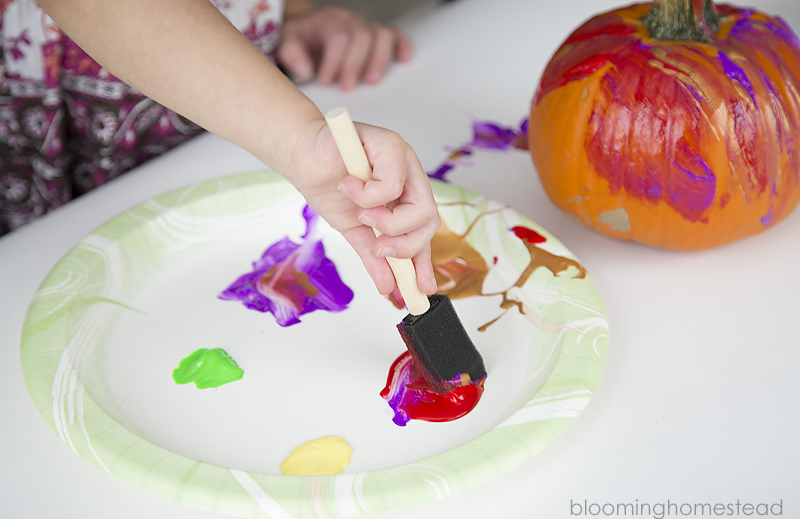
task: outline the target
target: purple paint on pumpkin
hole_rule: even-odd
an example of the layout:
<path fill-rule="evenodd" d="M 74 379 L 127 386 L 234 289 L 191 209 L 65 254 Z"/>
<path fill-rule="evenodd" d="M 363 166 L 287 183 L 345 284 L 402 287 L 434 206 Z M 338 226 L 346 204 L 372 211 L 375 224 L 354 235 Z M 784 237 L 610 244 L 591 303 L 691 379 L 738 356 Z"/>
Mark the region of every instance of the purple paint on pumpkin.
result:
<path fill-rule="evenodd" d="M 685 88 L 692 96 L 697 102 L 697 103 L 701 105 L 706 102 L 706 101 L 701 92 L 700 92 L 691 85 L 689 84 L 683 83 L 681 86 Z"/>
<path fill-rule="evenodd" d="M 777 98 L 778 96 L 773 84 L 769 77 L 767 76 L 766 72 L 762 70 L 762 78 L 769 91 L 772 98 Z"/>
<path fill-rule="evenodd" d="M 752 84 L 744 70 L 735 64 L 725 53 L 720 51 L 718 54 L 720 61 L 727 76 L 734 81 L 738 82 L 743 87 L 755 104 L 756 104 L 756 99 L 754 90 Z"/>
<path fill-rule="evenodd" d="M 219 299 L 241 301 L 247 308 L 262 312 L 271 312 L 280 326 L 289 326 L 300 322 L 299 316 L 318 310 L 336 312 L 344 310 L 353 298 L 353 291 L 343 283 L 332 261 L 326 257 L 319 230 L 319 215 L 306 205 L 302 214 L 306 222 L 306 232 L 302 237 L 302 242 L 298 244 L 285 237 L 268 248 L 259 260 L 253 263 L 253 270 L 240 277 L 219 295 Z"/>
<path fill-rule="evenodd" d="M 614 95 L 618 94 L 617 93 L 614 81 L 612 76 L 608 73 L 607 73 L 603 75 L 606 82 L 605 81 L 605 86 L 610 87 L 611 93 Z"/>
<path fill-rule="evenodd" d="M 780 16 L 775 16 L 775 19 L 782 25 L 772 22 L 763 22 L 764 26 L 768 28 L 773 34 L 777 35 L 786 42 L 794 45 L 794 47 L 800 50 L 800 39 L 793 31 L 788 23 Z"/>
<path fill-rule="evenodd" d="M 760 220 L 762 226 L 768 226 L 772 217 L 772 208 L 771 206 L 767 214 L 763 216 Z"/>
<path fill-rule="evenodd" d="M 772 80 L 768 76 L 765 71 L 762 71 L 762 79 L 763 83 L 767 88 L 769 92 L 769 101 L 768 105 L 771 105 L 773 111 L 776 115 L 776 120 L 780 121 L 784 121 L 786 116 L 783 108 L 779 100 L 780 96 L 776 90 Z M 776 124 L 776 129 L 781 149 L 791 149 L 794 140 L 793 136 L 787 134 L 784 124 Z M 790 169 L 795 170 L 794 159 L 794 155 L 790 153 L 788 156 L 789 165 Z"/>
<path fill-rule="evenodd" d="M 763 50 L 768 50 L 769 46 L 763 44 L 765 40 L 759 36 L 759 32 L 765 29 L 785 42 L 800 50 L 800 40 L 785 20 L 779 16 L 775 16 L 774 21 L 764 20 L 754 20 L 750 18 L 741 18 L 734 24 L 729 32 L 727 39 L 732 40 L 741 40 L 749 38 L 756 39 L 749 44 L 755 44 L 763 48 Z M 750 12 L 748 14 L 752 15 L 754 13 Z"/>
<path fill-rule="evenodd" d="M 657 183 L 653 183 L 645 187 L 645 195 L 648 200 L 658 200 L 662 196 L 663 190 L 663 185 L 659 182 Z M 651 169 L 648 178 L 654 179 L 658 177 L 656 171 Z"/>
<path fill-rule="evenodd" d="M 684 174 L 684 178 L 680 180 L 668 190 L 670 198 L 681 213 L 693 220 L 697 220 L 706 209 L 711 206 L 716 195 L 716 176 L 706 163 L 699 156 L 693 156 L 702 173 L 694 173 L 691 169 L 683 167 L 672 159 L 672 163 Z"/>
<path fill-rule="evenodd" d="M 742 12 L 743 16 L 737 20 L 730 29 L 726 39 L 731 40 L 738 40 L 741 36 L 746 35 L 753 30 L 756 26 L 749 17 L 750 16 L 745 17 L 744 14 L 746 14 Z"/>
<path fill-rule="evenodd" d="M 646 167 L 642 174 L 635 175 L 629 174 L 631 172 L 626 171 L 624 176 L 616 177 L 614 184 L 618 187 L 624 187 L 625 191 L 633 196 L 646 198 L 647 200 L 654 201 L 658 200 L 661 196 L 664 189 L 658 168 Z"/>
<path fill-rule="evenodd" d="M 770 225 L 772 221 L 774 206 L 775 197 L 778 195 L 778 184 L 774 182 L 770 195 L 770 205 L 768 211 L 760 220 L 761 224 L 765 227 Z"/>

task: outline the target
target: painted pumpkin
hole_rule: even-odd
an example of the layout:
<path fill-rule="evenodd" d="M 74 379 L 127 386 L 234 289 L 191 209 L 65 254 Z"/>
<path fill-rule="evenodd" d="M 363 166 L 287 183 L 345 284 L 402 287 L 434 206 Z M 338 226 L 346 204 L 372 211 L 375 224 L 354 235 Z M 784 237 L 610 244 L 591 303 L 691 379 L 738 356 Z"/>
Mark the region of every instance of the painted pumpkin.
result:
<path fill-rule="evenodd" d="M 800 200 L 800 41 L 781 18 L 702 0 L 658 0 L 653 4 L 639 4 L 596 16 L 577 29 L 559 48 L 546 68 L 532 104 L 529 135 L 530 151 L 547 195 L 561 209 L 602 234 L 670 249 L 689 250 L 718 246 L 759 232 L 789 215 Z"/>

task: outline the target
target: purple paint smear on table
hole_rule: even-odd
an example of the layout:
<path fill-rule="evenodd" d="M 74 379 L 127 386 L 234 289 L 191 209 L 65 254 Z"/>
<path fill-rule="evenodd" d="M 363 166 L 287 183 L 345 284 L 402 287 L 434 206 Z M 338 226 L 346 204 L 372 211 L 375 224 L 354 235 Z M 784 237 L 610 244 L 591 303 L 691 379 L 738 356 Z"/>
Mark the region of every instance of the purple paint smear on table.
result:
<path fill-rule="evenodd" d="M 528 150 L 528 118 L 522 121 L 519 127 L 505 127 L 491 122 L 474 120 L 472 126 L 473 136 L 472 140 L 455 149 L 451 149 L 451 153 L 443 163 L 432 172 L 428 173 L 428 177 L 448 183 L 447 174 L 453 169 L 473 154 L 475 149 L 485 149 L 503 151 L 508 151 L 513 149 Z"/>
<path fill-rule="evenodd" d="M 344 310 L 353 298 L 353 292 L 341 279 L 332 261 L 326 257 L 319 227 L 319 215 L 306 205 L 303 211 L 303 216 L 306 222 L 306 231 L 299 245 L 286 237 L 269 247 L 258 261 L 254 262 L 252 271 L 241 276 L 219 295 L 219 299 L 241 301 L 247 308 L 262 312 L 271 312 L 280 326 L 289 326 L 300 322 L 299 316 L 318 310 L 337 312 Z"/>

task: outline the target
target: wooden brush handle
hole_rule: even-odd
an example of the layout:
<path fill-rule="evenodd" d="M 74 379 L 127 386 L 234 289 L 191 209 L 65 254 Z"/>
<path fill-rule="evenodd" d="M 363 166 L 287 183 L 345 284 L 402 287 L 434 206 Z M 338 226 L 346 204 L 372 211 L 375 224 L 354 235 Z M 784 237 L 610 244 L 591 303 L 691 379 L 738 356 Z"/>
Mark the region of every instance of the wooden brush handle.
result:
<path fill-rule="evenodd" d="M 327 123 L 349 174 L 358 178 L 364 182 L 372 179 L 372 169 L 347 108 L 340 107 L 332 110 L 326 114 Z M 411 259 L 386 258 L 394 274 L 395 279 L 408 309 L 412 315 L 421 315 L 428 311 L 430 304 L 428 298 L 418 287 L 414 265 Z M 378 230 L 373 229 L 377 237 L 381 234 Z"/>

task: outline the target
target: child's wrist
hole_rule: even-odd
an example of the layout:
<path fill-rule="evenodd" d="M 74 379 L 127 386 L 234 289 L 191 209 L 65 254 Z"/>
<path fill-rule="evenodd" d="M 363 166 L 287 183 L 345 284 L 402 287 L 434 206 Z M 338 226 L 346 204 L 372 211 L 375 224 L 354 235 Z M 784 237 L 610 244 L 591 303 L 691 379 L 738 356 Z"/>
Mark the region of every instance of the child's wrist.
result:
<path fill-rule="evenodd" d="M 286 133 L 276 152 L 276 159 L 274 169 L 303 193 L 305 186 L 313 182 L 312 173 L 308 169 L 309 158 L 315 154 L 321 132 L 327 128 L 325 120 L 321 113 L 317 112 L 300 123 L 295 131 Z"/>

